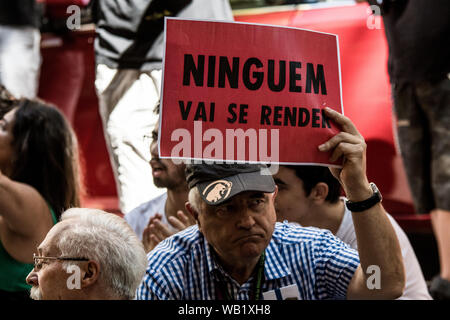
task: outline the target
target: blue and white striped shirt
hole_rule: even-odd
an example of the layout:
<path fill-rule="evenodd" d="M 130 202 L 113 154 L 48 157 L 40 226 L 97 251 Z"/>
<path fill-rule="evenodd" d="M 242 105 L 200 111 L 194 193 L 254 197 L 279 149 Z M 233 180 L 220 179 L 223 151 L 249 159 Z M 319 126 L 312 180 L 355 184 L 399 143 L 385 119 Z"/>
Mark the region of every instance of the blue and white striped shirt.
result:
<path fill-rule="evenodd" d="M 305 228 L 297 225 L 285 223 L 276 223 L 275 228 L 271 241 L 265 251 L 266 257 L 264 268 L 264 281 L 262 287 L 262 292 L 273 290 L 294 284 L 298 287 L 300 299 L 345 299 L 347 288 L 359 264 L 358 252 L 335 237 L 328 231 L 315 228 Z M 143 281 L 137 291 L 137 299 L 186 300 L 214 300 L 216 296 L 216 282 L 226 278 L 227 291 L 237 300 L 249 300 L 249 296 L 252 285 L 252 278 L 242 285 L 230 277 L 214 260 L 210 247 L 204 237 L 199 231 L 197 226 L 192 226 L 163 241 L 152 251 L 148 255 L 148 267 Z"/>

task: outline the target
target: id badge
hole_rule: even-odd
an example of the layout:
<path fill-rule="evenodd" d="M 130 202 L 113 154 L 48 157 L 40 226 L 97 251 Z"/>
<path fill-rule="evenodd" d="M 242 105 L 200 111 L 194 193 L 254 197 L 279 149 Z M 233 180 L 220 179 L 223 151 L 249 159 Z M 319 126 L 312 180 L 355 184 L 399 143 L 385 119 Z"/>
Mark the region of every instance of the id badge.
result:
<path fill-rule="evenodd" d="M 298 288 L 296 284 L 295 284 L 287 286 L 264 292 L 263 295 L 264 300 L 298 300 L 300 299 L 299 292 Z"/>

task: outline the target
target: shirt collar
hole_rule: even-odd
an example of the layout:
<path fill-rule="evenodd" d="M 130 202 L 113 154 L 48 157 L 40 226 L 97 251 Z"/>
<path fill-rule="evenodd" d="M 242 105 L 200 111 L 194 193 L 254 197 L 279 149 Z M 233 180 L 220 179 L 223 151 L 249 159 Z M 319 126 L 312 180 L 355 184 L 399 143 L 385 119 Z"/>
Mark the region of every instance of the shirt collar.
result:
<path fill-rule="evenodd" d="M 223 268 L 217 261 L 215 257 L 216 254 L 211 250 L 213 250 L 203 235 L 201 235 L 203 240 L 204 250 L 206 258 L 207 264 L 208 273 L 212 276 L 212 278 L 216 280 L 220 280 L 224 277 L 230 279 L 230 281 L 235 282 L 235 281 Z"/>
<path fill-rule="evenodd" d="M 290 270 L 287 266 L 284 258 L 278 249 L 273 237 L 265 251 L 265 259 L 264 272 L 266 280 L 273 280 L 286 277 L 291 274 Z M 223 269 L 216 261 L 210 246 L 207 241 L 205 237 L 202 235 L 204 250 L 206 258 L 208 271 L 210 274 L 214 274 L 216 270 L 220 272 L 225 273 Z"/>
<path fill-rule="evenodd" d="M 208 272 L 211 273 L 215 270 L 219 269 L 219 265 L 218 265 L 213 257 L 213 254 L 211 250 L 210 246 L 207 241 L 205 237 L 201 233 L 201 238 L 202 238 L 205 255 L 207 264 Z"/>

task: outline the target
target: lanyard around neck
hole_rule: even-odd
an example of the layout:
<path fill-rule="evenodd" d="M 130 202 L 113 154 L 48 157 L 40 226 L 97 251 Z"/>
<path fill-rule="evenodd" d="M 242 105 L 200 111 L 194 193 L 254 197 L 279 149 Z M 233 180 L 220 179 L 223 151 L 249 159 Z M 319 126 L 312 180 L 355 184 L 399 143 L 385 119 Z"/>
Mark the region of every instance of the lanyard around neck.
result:
<path fill-rule="evenodd" d="M 264 271 L 265 257 L 265 252 L 263 252 L 260 257 L 258 262 L 255 276 L 253 280 L 252 290 L 254 294 L 253 300 L 260 300 L 262 283 L 263 275 Z M 229 292 L 227 288 L 226 282 L 224 280 L 222 276 L 222 281 L 216 281 L 217 295 L 216 293 L 217 300 L 225 300 L 229 301 L 234 300 L 233 296 Z"/>

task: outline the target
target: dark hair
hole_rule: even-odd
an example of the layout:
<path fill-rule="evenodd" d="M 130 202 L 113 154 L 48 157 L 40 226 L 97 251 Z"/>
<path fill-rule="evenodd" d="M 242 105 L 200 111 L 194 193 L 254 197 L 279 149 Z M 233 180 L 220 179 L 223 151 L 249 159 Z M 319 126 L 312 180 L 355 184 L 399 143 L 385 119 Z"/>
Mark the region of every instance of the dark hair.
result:
<path fill-rule="evenodd" d="M 73 131 L 63 115 L 57 108 L 38 100 L 21 99 L 15 113 L 14 122 L 12 130 L 13 138 L 12 146 L 14 151 L 13 170 L 10 178 L 16 181 L 28 184 L 38 191 L 54 211 L 58 219 L 63 211 L 71 207 L 80 207 L 80 182 L 77 139 Z"/>
<path fill-rule="evenodd" d="M 2 119 L 4 115 L 14 108 L 14 106 L 17 102 L 17 101 L 11 93 L 2 85 L 0 85 L 0 119 Z"/>
<path fill-rule="evenodd" d="M 293 166 L 285 166 L 288 168 L 294 170 L 297 177 L 302 180 L 305 192 L 307 196 L 311 193 L 312 189 L 320 182 L 326 183 L 329 189 L 328 194 L 325 200 L 331 203 L 335 203 L 338 201 L 341 194 L 341 186 L 339 182 L 331 173 L 328 167 L 320 166 L 309 166 L 295 165 Z"/>

